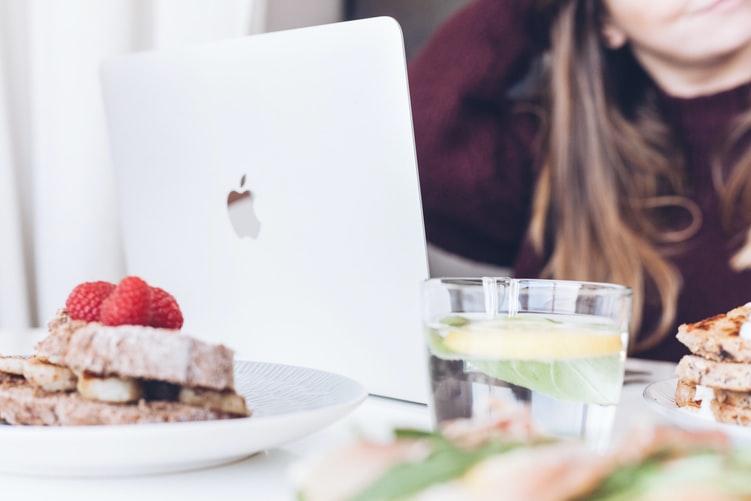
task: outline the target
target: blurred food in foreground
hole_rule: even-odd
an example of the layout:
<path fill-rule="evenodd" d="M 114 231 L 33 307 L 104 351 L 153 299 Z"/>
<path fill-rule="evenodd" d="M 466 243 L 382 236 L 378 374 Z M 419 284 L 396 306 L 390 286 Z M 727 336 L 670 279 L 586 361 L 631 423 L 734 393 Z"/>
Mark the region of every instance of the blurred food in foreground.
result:
<path fill-rule="evenodd" d="M 524 408 L 515 408 L 498 415 L 491 421 L 457 420 L 446 425 L 437 433 L 403 429 L 395 430 L 393 440 L 387 443 L 362 440 L 298 469 L 298 498 L 307 501 L 426 500 L 447 500 L 562 501 L 595 500 L 600 501 L 639 500 L 734 500 L 751 499 L 751 451 L 734 450 L 724 435 L 714 432 L 691 432 L 665 427 L 635 430 L 619 445 L 606 453 L 596 453 L 580 442 L 549 439 L 536 433 Z"/>

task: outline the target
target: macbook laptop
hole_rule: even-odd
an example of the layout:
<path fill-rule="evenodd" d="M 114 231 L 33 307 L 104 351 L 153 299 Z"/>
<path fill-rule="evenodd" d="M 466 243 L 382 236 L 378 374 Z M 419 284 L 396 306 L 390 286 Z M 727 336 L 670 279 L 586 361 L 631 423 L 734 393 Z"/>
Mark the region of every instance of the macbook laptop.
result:
<path fill-rule="evenodd" d="M 428 274 L 402 34 L 397 23 L 386 17 L 262 35 L 176 50 L 124 56 L 106 63 L 101 73 L 116 175 L 128 272 L 173 292 L 184 310 L 186 333 L 235 348 L 238 358 L 306 366 L 336 372 L 361 381 L 372 394 L 423 402 L 427 395 L 425 352 L 422 336 L 419 291 Z"/>

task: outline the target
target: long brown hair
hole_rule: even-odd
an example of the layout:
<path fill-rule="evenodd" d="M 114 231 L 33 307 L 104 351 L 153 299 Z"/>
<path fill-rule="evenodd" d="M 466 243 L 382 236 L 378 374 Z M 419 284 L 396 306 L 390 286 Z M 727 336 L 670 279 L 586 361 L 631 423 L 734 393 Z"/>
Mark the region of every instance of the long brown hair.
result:
<path fill-rule="evenodd" d="M 661 315 L 651 332 L 631 347 L 637 351 L 651 348 L 667 336 L 675 320 L 681 276 L 668 259 L 670 252 L 680 252 L 679 245 L 693 234 L 701 224 L 701 211 L 687 196 L 687 180 L 681 151 L 656 109 L 656 91 L 628 48 L 613 51 L 605 47 L 601 33 L 604 10 L 601 0 L 571 0 L 558 3 L 550 35 L 548 110 L 545 129 L 546 156 L 543 169 L 538 180 L 533 204 L 530 237 L 536 250 L 547 258 L 544 274 L 553 278 L 605 281 L 625 284 L 633 289 L 633 334 L 639 330 L 645 298 L 658 298 Z M 742 232 L 751 225 L 751 152 L 750 148 L 732 168 L 723 170 L 724 159 L 715 166 L 715 181 L 721 196 L 724 220 L 728 231 Z M 751 129 L 750 111 L 742 117 L 724 156 L 739 156 L 736 147 Z M 670 206 L 681 206 L 690 214 L 692 223 L 682 228 L 675 229 L 662 210 Z M 745 245 L 731 263 L 737 268 L 751 267 L 751 235 L 750 231 Z"/>

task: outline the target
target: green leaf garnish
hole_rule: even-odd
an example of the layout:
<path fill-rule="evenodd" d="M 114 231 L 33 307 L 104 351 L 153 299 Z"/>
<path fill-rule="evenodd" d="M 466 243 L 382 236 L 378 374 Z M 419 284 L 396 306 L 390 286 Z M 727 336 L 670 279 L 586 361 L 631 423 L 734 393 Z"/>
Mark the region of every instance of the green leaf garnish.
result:
<path fill-rule="evenodd" d="M 700 488 L 709 487 L 713 493 L 737 496 L 743 499 L 751 498 L 751 464 L 749 458 L 738 452 L 728 455 L 709 450 L 697 449 L 685 457 L 672 459 L 670 454 L 655 455 L 638 464 L 623 466 L 608 476 L 594 492 L 580 499 L 590 501 L 626 501 L 639 498 L 646 493 L 656 494 L 661 493 L 665 494 L 674 493 L 676 489 L 690 491 L 693 487 Z"/>
<path fill-rule="evenodd" d="M 541 361 L 517 360 L 497 361 L 480 361 L 472 360 L 467 362 L 472 369 L 505 382 L 526 388 L 560 400 L 606 405 L 615 405 L 619 402 L 623 375 L 622 360 L 619 354 L 582 359 L 576 359 Z"/>
<path fill-rule="evenodd" d="M 631 499 L 636 498 L 638 494 L 643 492 L 644 488 L 643 483 L 646 477 L 654 475 L 659 469 L 659 461 L 655 459 L 650 459 L 644 462 L 621 467 L 605 479 L 595 492 L 581 499 L 596 501 L 611 501 Z"/>
<path fill-rule="evenodd" d="M 478 449 L 469 451 L 458 448 L 445 441 L 444 446 L 436 448 L 428 458 L 421 462 L 402 463 L 394 466 L 388 470 L 379 478 L 364 490 L 352 498 L 352 501 L 376 501 L 402 499 L 417 493 L 435 484 L 443 483 L 462 476 L 475 465 L 488 457 L 506 452 L 517 448 L 522 444 L 493 442 Z"/>
<path fill-rule="evenodd" d="M 439 432 L 435 432 L 423 430 L 402 428 L 398 428 L 394 430 L 394 436 L 397 440 L 402 439 L 434 439 L 439 438 L 443 439 L 443 436 Z"/>

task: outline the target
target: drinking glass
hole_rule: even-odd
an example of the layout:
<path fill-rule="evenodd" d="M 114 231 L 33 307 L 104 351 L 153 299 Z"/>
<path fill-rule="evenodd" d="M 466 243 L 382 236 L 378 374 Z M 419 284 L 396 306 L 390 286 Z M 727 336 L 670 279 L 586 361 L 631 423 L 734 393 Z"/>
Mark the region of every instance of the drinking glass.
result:
<path fill-rule="evenodd" d="M 437 278 L 426 281 L 423 289 L 424 323 L 429 352 L 429 365 L 434 419 L 437 425 L 458 418 L 491 417 L 494 410 L 505 405 L 526 405 L 537 429 L 548 436 L 581 438 L 596 449 L 604 448 L 609 440 L 623 382 L 631 304 L 631 290 L 616 284 L 536 279 L 490 278 Z"/>

